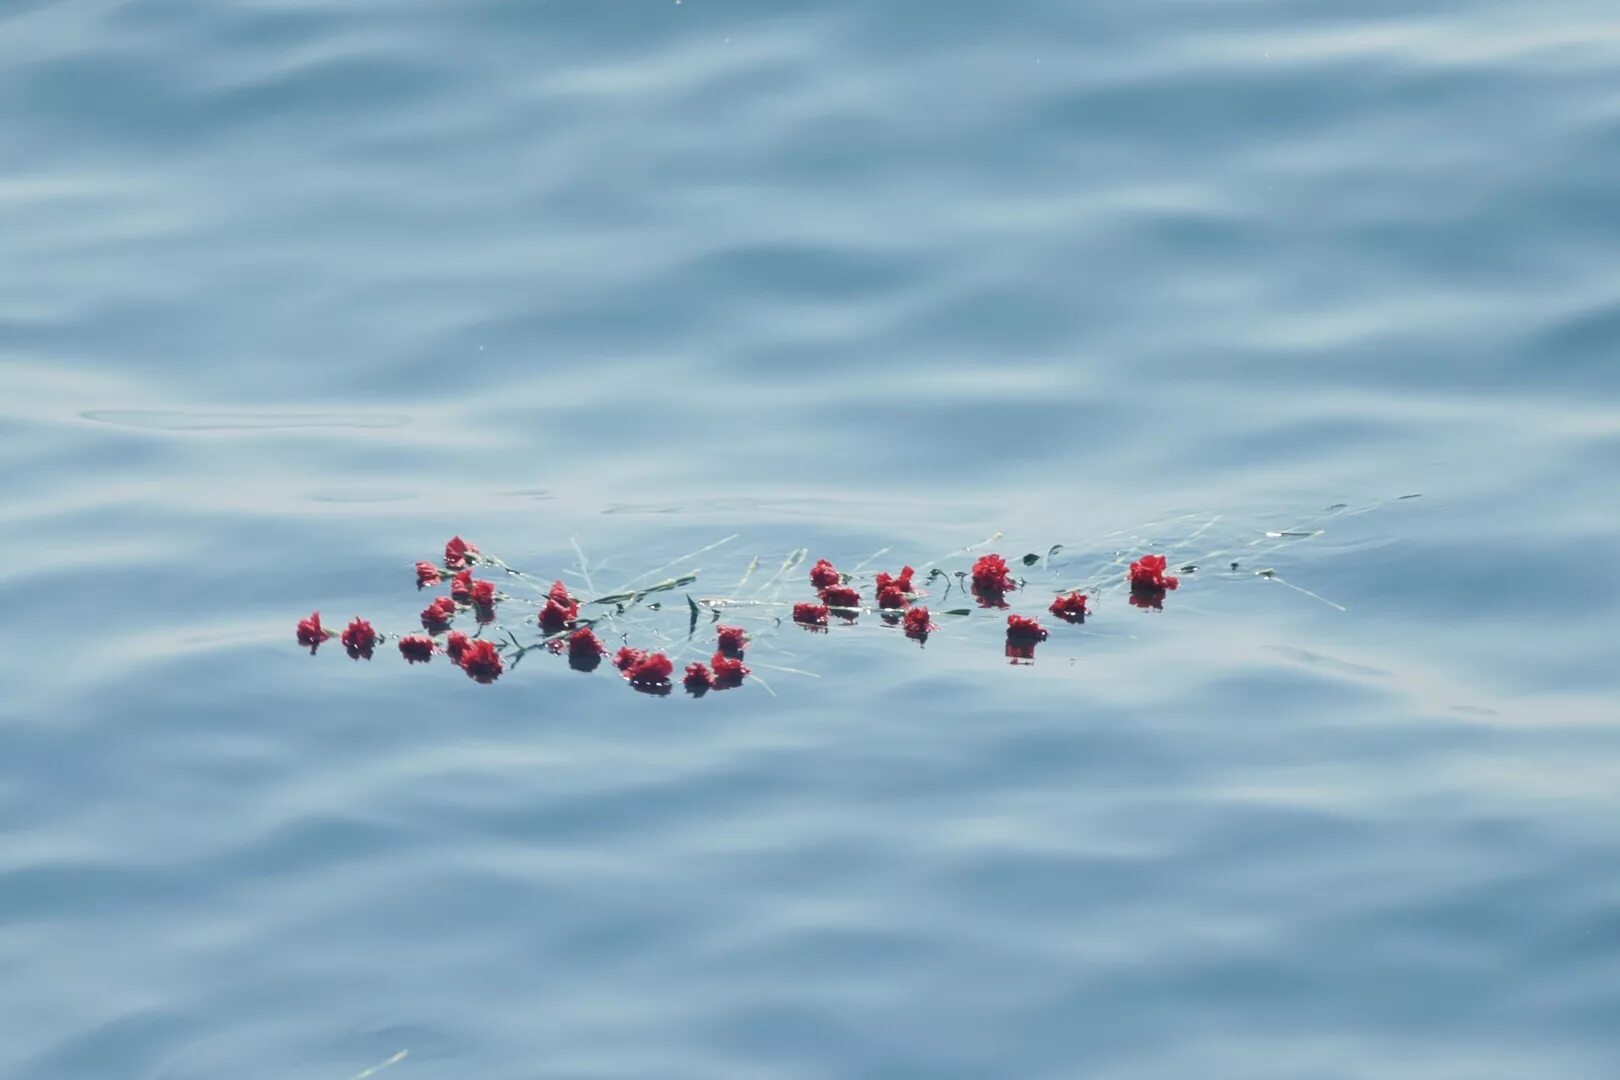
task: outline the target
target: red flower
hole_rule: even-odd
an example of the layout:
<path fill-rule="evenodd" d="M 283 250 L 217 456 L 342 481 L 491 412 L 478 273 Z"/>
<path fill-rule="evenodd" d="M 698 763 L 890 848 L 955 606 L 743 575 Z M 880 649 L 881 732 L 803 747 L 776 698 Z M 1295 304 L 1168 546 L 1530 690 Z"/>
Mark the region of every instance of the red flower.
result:
<path fill-rule="evenodd" d="M 882 585 L 877 592 L 879 608 L 892 609 L 904 608 L 909 602 L 907 592 L 894 583 Z"/>
<path fill-rule="evenodd" d="M 459 570 L 476 561 L 477 547 L 465 541 L 458 534 L 447 543 L 445 549 L 445 564 L 447 568 Z"/>
<path fill-rule="evenodd" d="M 555 582 L 549 593 L 546 604 L 539 617 L 539 622 L 542 629 L 549 633 L 555 633 L 571 626 L 579 614 L 579 602 L 570 597 L 564 583 L 559 580 Z"/>
<path fill-rule="evenodd" d="M 930 614 L 927 606 L 915 606 L 906 611 L 902 621 L 906 636 L 918 640 L 926 640 L 928 634 L 938 628 L 930 620 Z"/>
<path fill-rule="evenodd" d="M 842 575 L 832 563 L 824 558 L 816 563 L 811 572 L 810 579 L 813 586 L 819 590 L 840 584 L 842 580 Z"/>
<path fill-rule="evenodd" d="M 319 612 L 315 610 L 309 618 L 301 620 L 297 623 L 297 641 L 302 645 L 309 646 L 313 655 L 321 643 L 327 639 L 329 632 L 321 624 Z"/>
<path fill-rule="evenodd" d="M 424 627 L 430 631 L 437 632 L 447 627 L 457 611 L 455 600 L 447 596 L 437 598 L 425 609 L 421 613 L 421 621 Z"/>
<path fill-rule="evenodd" d="M 860 606 L 861 598 L 858 590 L 852 587 L 844 585 L 834 585 L 822 589 L 820 595 L 823 602 L 829 607 L 854 609 Z"/>
<path fill-rule="evenodd" d="M 718 652 L 710 659 L 713 666 L 713 684 L 716 689 L 729 689 L 740 685 L 744 677 L 750 673 L 750 669 L 744 665 L 741 659 L 728 656 L 722 652 Z"/>
<path fill-rule="evenodd" d="M 458 631 L 452 631 L 447 637 L 444 647 L 445 652 L 452 662 L 460 663 L 466 649 L 471 644 L 471 640 L 465 633 Z"/>
<path fill-rule="evenodd" d="M 684 688 L 695 697 L 701 697 L 710 689 L 714 687 L 714 680 L 707 666 L 700 662 L 695 662 L 686 667 L 683 680 Z"/>
<path fill-rule="evenodd" d="M 469 643 L 463 651 L 459 663 L 463 670 L 473 679 L 484 684 L 492 683 L 504 671 L 504 665 L 499 651 L 492 642 L 485 640 L 477 640 Z"/>
<path fill-rule="evenodd" d="M 568 637 L 569 665 L 574 670 L 588 673 L 595 670 L 600 664 L 602 656 L 607 652 L 606 647 L 589 627 L 580 627 Z"/>
<path fill-rule="evenodd" d="M 493 583 L 488 581 L 478 581 L 473 584 L 472 595 L 472 601 L 475 608 L 477 620 L 481 623 L 492 623 L 495 619 L 496 590 Z"/>
<path fill-rule="evenodd" d="M 1179 578 L 1164 574 L 1167 567 L 1167 560 L 1164 555 L 1146 555 L 1131 564 L 1128 573 L 1130 583 L 1133 591 L 1144 590 L 1176 590 L 1179 585 Z"/>
<path fill-rule="evenodd" d="M 1006 561 L 998 554 L 991 553 L 982 557 L 974 563 L 971 574 L 973 592 L 980 598 L 981 602 L 999 603 L 1002 594 L 1017 590 L 1018 586 L 1012 577 Z"/>
<path fill-rule="evenodd" d="M 718 645 L 721 652 L 729 656 L 740 657 L 744 652 L 748 639 L 746 631 L 742 628 L 733 626 L 719 626 L 717 630 Z"/>
<path fill-rule="evenodd" d="M 430 563 L 424 561 L 416 563 L 417 581 L 418 590 L 425 586 L 438 585 L 443 578 L 439 568 Z"/>
<path fill-rule="evenodd" d="M 414 634 L 402 637 L 399 642 L 399 648 L 401 653 L 409 663 L 425 663 L 430 661 L 435 648 L 433 640 L 425 635 Z"/>
<path fill-rule="evenodd" d="M 641 650 L 625 646 L 620 649 L 614 657 L 613 664 L 622 672 L 627 672 L 645 658 L 646 654 Z"/>
<path fill-rule="evenodd" d="M 637 690 L 660 694 L 669 692 L 669 678 L 673 671 L 673 664 L 663 652 L 653 652 L 640 655 L 624 672 L 624 676 Z"/>
<path fill-rule="evenodd" d="M 1013 614 L 1008 617 L 1007 637 L 1009 641 L 1038 641 L 1045 640 L 1048 632 L 1033 619 L 1019 615 Z"/>
<path fill-rule="evenodd" d="M 455 574 L 452 580 L 450 596 L 459 603 L 471 603 L 473 584 L 471 568 Z"/>
<path fill-rule="evenodd" d="M 1048 611 L 1058 618 L 1071 623 L 1083 623 L 1089 613 L 1087 605 L 1087 596 L 1076 591 L 1057 597 L 1052 603 Z"/>
<path fill-rule="evenodd" d="M 802 602 L 794 604 L 792 617 L 795 622 L 805 625 L 813 629 L 826 626 L 828 619 L 828 607 L 824 604 L 808 602 Z"/>
<path fill-rule="evenodd" d="M 907 565 L 896 578 L 884 572 L 877 573 L 875 580 L 875 588 L 880 593 L 880 606 L 902 606 L 900 605 L 881 605 L 881 593 L 886 587 L 895 586 L 901 593 L 910 594 L 915 592 L 912 581 L 915 571 L 911 566 Z"/>
<path fill-rule="evenodd" d="M 341 642 L 350 657 L 356 659 L 370 659 L 378 636 L 371 623 L 356 616 L 342 633 Z"/>

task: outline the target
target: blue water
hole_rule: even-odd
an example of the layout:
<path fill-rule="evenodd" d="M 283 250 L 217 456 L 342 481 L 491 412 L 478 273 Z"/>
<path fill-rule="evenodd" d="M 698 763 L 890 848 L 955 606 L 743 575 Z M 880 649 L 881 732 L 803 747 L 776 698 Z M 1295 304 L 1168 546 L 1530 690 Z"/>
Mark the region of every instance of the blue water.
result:
<path fill-rule="evenodd" d="M 1620 26 L 1612 0 L 773 2 L 734 0 L 8 0 L 0 10 L 0 593 L 14 627 L 0 679 L 0 1076 L 45 1080 L 416 1077 L 830 1077 L 1605 1078 L 1620 1075 L 1620 571 Z M 628 577 L 722 537 L 703 587 L 803 545 L 843 563 L 929 561 L 1001 531 L 1003 552 L 1220 554 L 1154 613 L 1106 597 L 1086 633 L 1059 627 L 1031 667 L 1007 664 L 993 617 L 956 621 L 920 650 L 877 625 L 759 642 L 763 687 L 659 701 L 533 656 L 489 688 L 447 669 L 299 651 L 292 623 L 313 608 L 406 629 L 420 606 L 409 568 L 456 532 L 541 575 L 576 570 L 575 541 L 601 577 Z"/>

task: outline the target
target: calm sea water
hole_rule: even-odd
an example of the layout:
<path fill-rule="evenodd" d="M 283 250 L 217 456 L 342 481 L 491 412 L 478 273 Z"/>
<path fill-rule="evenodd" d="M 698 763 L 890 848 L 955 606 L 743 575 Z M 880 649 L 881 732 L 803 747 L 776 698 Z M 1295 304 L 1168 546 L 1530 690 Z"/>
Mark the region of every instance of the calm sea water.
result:
<path fill-rule="evenodd" d="M 1620 22 L 1613 0 L 790 2 L 728 0 L 8 0 L 0 5 L 0 593 L 16 629 L 0 663 L 0 1075 L 35 1080 L 418 1077 L 1582 1077 L 1620 1076 L 1620 542 Z M 993 618 L 957 621 L 920 651 L 878 626 L 759 642 L 767 683 L 699 701 L 647 699 L 533 658 L 488 689 L 447 670 L 300 652 L 292 623 L 313 608 L 403 628 L 420 608 L 408 568 L 456 531 L 537 574 L 573 571 L 576 541 L 600 576 L 625 578 L 725 536 L 703 579 L 723 590 L 755 552 L 923 562 L 1000 532 L 1008 555 L 1063 544 L 1079 564 L 1155 548 L 1210 562 L 1156 614 L 1106 599 L 1087 632 L 1056 633 L 1033 666 L 1008 666 Z M 1294 544 L 1264 532 L 1325 530 Z"/>

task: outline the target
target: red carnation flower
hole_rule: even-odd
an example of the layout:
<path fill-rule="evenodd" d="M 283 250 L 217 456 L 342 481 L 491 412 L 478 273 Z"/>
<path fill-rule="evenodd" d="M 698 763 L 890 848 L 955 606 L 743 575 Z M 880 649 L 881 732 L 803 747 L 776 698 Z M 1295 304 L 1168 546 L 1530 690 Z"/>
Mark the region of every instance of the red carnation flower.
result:
<path fill-rule="evenodd" d="M 1167 567 L 1166 556 L 1149 554 L 1144 556 L 1131 564 L 1128 573 L 1129 580 L 1133 590 L 1176 590 L 1179 585 L 1179 578 L 1164 574 Z"/>
<path fill-rule="evenodd" d="M 930 632 L 938 628 L 930 622 L 930 614 L 927 606 L 916 606 L 907 610 L 903 618 L 902 622 L 906 636 L 918 640 L 925 640 Z"/>
<path fill-rule="evenodd" d="M 479 581 L 474 584 L 472 592 L 472 602 L 476 610 L 477 618 L 480 623 L 486 623 L 493 622 L 495 617 L 496 592 L 494 584 L 488 581 Z"/>
<path fill-rule="evenodd" d="M 646 693 L 665 694 L 670 690 L 669 678 L 673 671 L 673 664 L 663 652 L 641 653 L 637 659 L 624 670 L 624 676 L 634 688 Z"/>
<path fill-rule="evenodd" d="M 717 630 L 717 638 L 720 651 L 726 655 L 740 657 L 744 652 L 748 639 L 747 633 L 743 628 L 732 626 L 719 626 Z"/>
<path fill-rule="evenodd" d="M 810 576 L 810 580 L 813 586 L 819 590 L 840 584 L 842 580 L 842 575 L 832 563 L 825 559 L 820 559 L 813 567 Z"/>
<path fill-rule="evenodd" d="M 695 697 L 701 697 L 714 686 L 714 680 L 707 666 L 700 662 L 695 662 L 688 665 L 684 672 L 683 683 L 684 688 Z"/>
<path fill-rule="evenodd" d="M 792 617 L 795 622 L 806 626 L 812 629 L 824 628 L 827 624 L 829 611 L 825 604 L 809 602 L 802 602 L 794 604 Z"/>
<path fill-rule="evenodd" d="M 424 627 L 433 632 L 438 632 L 446 628 L 457 611 L 456 601 L 447 596 L 437 597 L 426 609 L 421 612 L 421 621 Z"/>
<path fill-rule="evenodd" d="M 504 671 L 504 663 L 498 650 L 492 642 L 485 640 L 476 640 L 467 644 L 462 653 L 459 663 L 463 670 L 473 679 L 484 684 L 492 683 Z"/>
<path fill-rule="evenodd" d="M 911 566 L 906 565 L 897 577 L 881 572 L 876 575 L 875 586 L 880 595 L 884 589 L 892 586 L 898 589 L 901 593 L 910 594 L 915 592 L 912 581 L 915 571 Z M 899 605 L 881 605 L 885 606 L 901 606 Z"/>
<path fill-rule="evenodd" d="M 476 561 L 477 547 L 457 535 L 447 542 L 445 549 L 445 564 L 447 568 L 459 570 Z"/>
<path fill-rule="evenodd" d="M 417 634 L 403 636 L 399 642 L 399 648 L 401 653 L 409 663 L 425 663 L 430 661 L 435 648 L 433 640 L 428 636 Z"/>
<path fill-rule="evenodd" d="M 556 599 L 548 599 L 539 616 L 539 623 L 542 629 L 548 633 L 556 633 L 565 629 L 573 623 L 578 614 L 578 603 L 571 603 L 566 606 L 558 603 Z"/>
<path fill-rule="evenodd" d="M 378 636 L 373 626 L 367 621 L 356 616 L 342 633 L 341 641 L 348 655 L 354 659 L 370 659 Z"/>
<path fill-rule="evenodd" d="M 879 607 L 887 609 L 896 609 L 904 607 L 909 603 L 906 591 L 901 589 L 898 585 L 892 583 L 880 586 L 877 594 Z"/>
<path fill-rule="evenodd" d="M 586 673 L 592 672 L 600 665 L 602 657 L 606 654 L 607 648 L 589 627 L 581 627 L 573 632 L 568 639 L 569 666 L 574 670 Z"/>
<path fill-rule="evenodd" d="M 1089 612 L 1087 604 L 1088 596 L 1076 591 L 1068 594 L 1058 596 L 1050 606 L 1049 611 L 1058 618 L 1071 623 L 1083 623 Z"/>
<path fill-rule="evenodd" d="M 612 663 L 622 672 L 626 672 L 644 659 L 646 654 L 641 650 L 626 646 L 617 651 Z"/>
<path fill-rule="evenodd" d="M 859 591 L 852 587 L 844 585 L 834 585 L 822 589 L 820 595 L 822 600 L 828 607 L 853 609 L 859 607 L 861 601 Z"/>
<path fill-rule="evenodd" d="M 460 603 L 469 603 L 472 599 L 473 580 L 471 568 L 455 574 L 452 580 L 450 594 L 454 600 Z"/>
<path fill-rule="evenodd" d="M 713 684 L 716 689 L 728 689 L 741 685 L 743 678 L 751 672 L 740 659 L 718 652 L 711 659 L 713 670 Z"/>
<path fill-rule="evenodd" d="M 320 644 L 326 640 L 330 633 L 321 624 L 319 612 L 315 611 L 311 616 L 297 622 L 297 641 L 301 644 L 309 647 L 313 655 Z"/>
<path fill-rule="evenodd" d="M 1012 577 L 1006 561 L 998 554 L 991 553 L 982 557 L 974 563 L 971 573 L 973 593 L 982 601 L 994 605 L 999 605 L 1002 594 L 1017 590 L 1018 586 Z"/>
<path fill-rule="evenodd" d="M 458 631 L 452 631 L 448 636 L 444 645 L 444 651 L 451 661 L 459 664 L 466 649 L 473 641 L 465 633 Z"/>
<path fill-rule="evenodd" d="M 439 568 L 430 563 L 423 561 L 416 563 L 417 583 L 418 589 L 439 584 L 443 578 Z"/>
<path fill-rule="evenodd" d="M 1013 614 L 1008 617 L 1007 637 L 1009 641 L 1017 640 L 1026 641 L 1038 641 L 1045 640 L 1048 632 L 1033 619 L 1019 615 Z"/>

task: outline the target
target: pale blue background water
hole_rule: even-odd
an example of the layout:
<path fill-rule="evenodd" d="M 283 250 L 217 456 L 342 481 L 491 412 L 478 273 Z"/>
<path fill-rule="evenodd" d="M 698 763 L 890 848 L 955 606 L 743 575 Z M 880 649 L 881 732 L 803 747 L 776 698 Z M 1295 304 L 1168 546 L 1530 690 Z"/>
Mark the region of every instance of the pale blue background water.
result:
<path fill-rule="evenodd" d="M 386 1077 L 1611 1077 L 1620 1074 L 1620 692 L 1615 479 L 1620 457 L 1620 18 L 1612 0 L 885 2 L 423 0 L 5 0 L 0 5 L 0 592 L 14 628 L 0 671 L 0 1076 L 346 1079 L 405 1050 Z M 1271 560 L 1285 577 L 1348 611 L 1246 575 L 1199 575 L 1156 616 L 1108 603 L 1088 636 L 1061 635 L 1031 668 L 1007 668 L 991 622 L 957 626 L 921 654 L 875 629 L 792 643 L 793 663 L 822 672 L 699 701 L 649 699 L 536 662 L 483 689 L 452 671 L 300 653 L 291 624 L 311 608 L 410 621 L 409 566 L 456 530 L 541 573 L 567 566 L 570 540 L 628 572 L 733 531 L 755 550 L 929 558 L 1002 529 L 1013 554 L 1207 510 L 1234 539 L 1340 502 L 1371 507 Z M 1171 543 L 1186 523 L 1137 531 Z"/>

